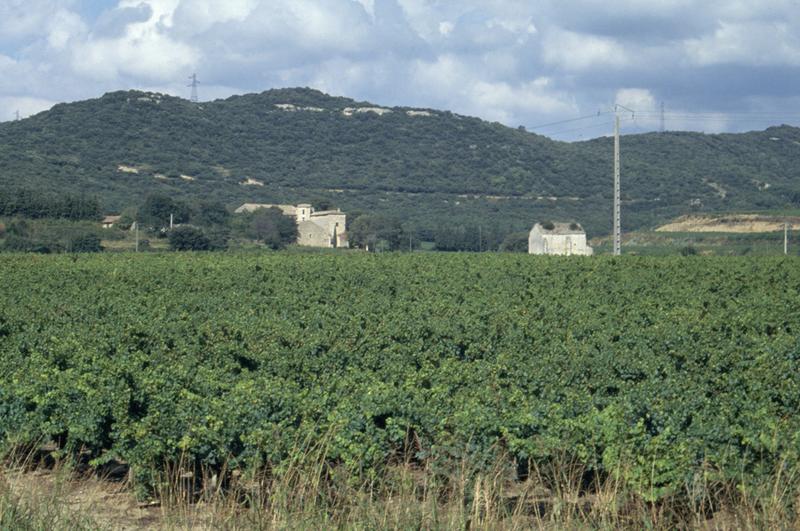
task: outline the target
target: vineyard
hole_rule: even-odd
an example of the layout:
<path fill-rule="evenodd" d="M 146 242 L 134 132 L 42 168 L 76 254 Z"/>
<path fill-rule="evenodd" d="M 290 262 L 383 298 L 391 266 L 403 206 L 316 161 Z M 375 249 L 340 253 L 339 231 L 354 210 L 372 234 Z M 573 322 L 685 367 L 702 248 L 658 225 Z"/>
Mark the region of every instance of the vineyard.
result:
<path fill-rule="evenodd" d="M 701 476 L 746 487 L 800 460 L 800 262 L 781 258 L 626 258 L 565 259 L 510 255 L 275 254 L 263 255 L 197 254 L 90 256 L 5 256 L 0 259 L 0 438 L 6 450 L 50 443 L 63 455 L 84 459 L 94 468 L 112 462 L 128 464 L 144 496 L 165 464 L 182 462 L 217 470 L 281 469 L 301 446 L 324 439 L 324 461 L 378 482 L 389 463 L 406 460 L 434 470 L 466 457 L 476 464 L 507 459 L 521 479 L 531 467 L 566 458 L 597 476 L 617 476 L 628 488 L 651 501 L 682 491 Z"/>

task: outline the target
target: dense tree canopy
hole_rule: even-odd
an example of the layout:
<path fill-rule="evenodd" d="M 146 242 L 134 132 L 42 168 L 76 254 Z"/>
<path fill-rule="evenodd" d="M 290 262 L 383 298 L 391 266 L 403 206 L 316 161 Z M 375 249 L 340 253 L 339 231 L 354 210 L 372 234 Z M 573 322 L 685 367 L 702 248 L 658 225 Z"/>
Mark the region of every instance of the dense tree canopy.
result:
<path fill-rule="evenodd" d="M 211 249 L 211 240 L 205 235 L 201 229 L 190 226 L 181 226 L 175 228 L 170 231 L 168 236 L 171 249 L 177 251 L 203 251 Z"/>
<path fill-rule="evenodd" d="M 276 249 L 282 248 L 292 243 L 296 242 L 298 235 L 297 225 L 295 219 L 289 216 L 284 215 L 280 209 L 276 208 L 270 208 L 266 209 L 259 209 L 251 214 L 248 235 L 252 238 L 260 241 L 269 247 Z"/>

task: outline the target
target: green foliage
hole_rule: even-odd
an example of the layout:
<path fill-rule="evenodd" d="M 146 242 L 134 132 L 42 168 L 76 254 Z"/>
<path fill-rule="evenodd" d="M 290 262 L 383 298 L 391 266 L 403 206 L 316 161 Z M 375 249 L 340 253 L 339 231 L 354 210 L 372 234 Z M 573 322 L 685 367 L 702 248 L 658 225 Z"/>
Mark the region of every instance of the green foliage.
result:
<path fill-rule="evenodd" d="M 168 236 L 170 248 L 175 251 L 202 251 L 211 250 L 212 246 L 210 240 L 201 229 L 190 226 L 179 226 L 169 231 Z"/>
<path fill-rule="evenodd" d="M 275 207 L 266 209 L 259 209 L 249 215 L 249 225 L 247 233 L 250 238 L 260 241 L 272 249 L 280 249 L 288 245 L 296 242 L 298 235 L 297 223 L 293 217 L 284 215 L 280 209 Z"/>
<path fill-rule="evenodd" d="M 364 214 L 357 217 L 349 223 L 347 230 L 350 246 L 375 251 L 389 251 L 402 249 L 403 247 L 407 248 L 408 239 L 404 231 L 401 221 L 397 218 L 385 215 Z"/>
<path fill-rule="evenodd" d="M 500 250 L 506 252 L 528 252 L 528 244 L 529 232 L 514 232 L 505 237 L 500 246 Z"/>
<path fill-rule="evenodd" d="M 57 196 L 30 189 L 8 189 L 0 191 L 0 216 L 16 216 L 34 219 L 47 218 L 59 218 L 71 220 L 98 220 L 100 216 L 100 207 L 97 199 L 71 195 Z"/>
<path fill-rule="evenodd" d="M 6 236 L 0 251 L 16 252 L 54 253 L 67 251 L 82 252 L 96 252 L 102 250 L 100 246 L 101 235 L 111 238 L 117 233 L 103 230 L 96 221 L 86 221 L 80 222 L 58 219 L 45 219 L 36 220 L 14 219 L 8 223 Z"/>
<path fill-rule="evenodd" d="M 191 223 L 206 227 L 219 226 L 226 226 L 231 216 L 230 212 L 226 208 L 224 204 L 218 201 L 200 200 L 193 205 L 191 217 Z"/>
<path fill-rule="evenodd" d="M 138 209 L 139 223 L 145 226 L 149 226 L 158 229 L 170 226 L 170 215 L 174 224 L 184 223 L 188 221 L 190 216 L 190 208 L 184 203 L 164 194 L 150 194 Z"/>
<path fill-rule="evenodd" d="M 733 481 L 744 489 L 800 458 L 800 380 L 797 303 L 800 268 L 796 258 L 600 258 L 585 260 L 505 254 L 347 254 L 282 255 L 103 255 L 76 257 L 0 256 L 0 441 L 18 444 L 50 439 L 99 465 L 112 459 L 125 460 L 143 486 L 151 485 L 164 462 L 221 468 L 290 467 L 304 441 L 315 441 L 325 462 L 341 465 L 373 481 L 385 466 L 406 455 L 432 470 L 447 470 L 453 461 L 490 462 L 503 455 L 544 468 L 555 462 L 574 462 L 602 477 L 615 477 L 648 500 L 686 491 L 697 479 Z"/>
<path fill-rule="evenodd" d="M 189 203 L 200 198 L 219 201 L 232 208 L 244 202 L 286 203 L 331 201 L 344 210 L 376 211 L 413 222 L 425 239 L 432 240 L 432 232 L 443 226 L 480 226 L 503 234 L 528 229 L 536 219 L 575 219 L 593 236 L 610 232 L 611 212 L 612 139 L 606 138 L 571 144 L 449 112 L 431 111 L 431 116 L 409 116 L 403 107 L 382 116 L 366 113 L 344 116 L 343 109 L 361 104 L 308 89 L 286 89 L 234 97 L 197 106 L 177 98 L 134 91 L 110 93 L 98 99 L 61 105 L 22 121 L 0 124 L 0 189 L 11 189 L 23 182 L 32 189 L 80 196 L 85 193 L 97 195 L 106 211 L 120 210 L 156 193 Z M 681 133 L 630 135 L 623 137 L 622 172 L 626 231 L 696 211 L 724 211 L 784 208 L 795 205 L 800 194 L 800 129 L 783 125 L 760 132 L 732 135 Z M 279 103 L 318 108 L 323 111 L 282 111 Z M 265 186 L 242 186 L 248 177 L 263 182 Z M 139 173 L 119 171 L 119 165 L 135 166 Z M 163 213 L 157 216 L 161 227 L 166 225 Z"/>
<path fill-rule="evenodd" d="M 102 251 L 101 240 L 95 233 L 88 233 L 80 234 L 71 239 L 69 243 L 68 250 L 72 252 L 83 253 L 99 252 Z"/>

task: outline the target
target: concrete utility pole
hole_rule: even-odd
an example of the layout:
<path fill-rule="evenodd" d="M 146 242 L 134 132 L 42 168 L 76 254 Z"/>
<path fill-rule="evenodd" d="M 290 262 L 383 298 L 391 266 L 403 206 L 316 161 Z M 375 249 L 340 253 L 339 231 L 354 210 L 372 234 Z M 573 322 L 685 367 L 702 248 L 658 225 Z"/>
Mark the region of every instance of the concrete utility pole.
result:
<path fill-rule="evenodd" d="M 620 125 L 619 110 L 623 109 L 634 114 L 634 111 L 618 104 L 615 107 L 614 151 L 614 188 L 613 211 L 613 255 L 617 256 L 621 254 L 621 202 L 620 195 L 621 191 L 620 180 Z"/>
<path fill-rule="evenodd" d="M 784 255 L 788 255 L 788 223 L 784 223 Z"/>
<path fill-rule="evenodd" d="M 135 251 L 138 252 L 139 250 L 139 228 L 138 221 L 134 221 L 135 233 Z"/>
<path fill-rule="evenodd" d="M 170 230 L 172 230 L 174 225 L 173 220 L 174 220 L 173 215 L 171 212 L 170 217 Z"/>
<path fill-rule="evenodd" d="M 619 129 L 620 120 L 617 114 L 615 118 L 614 143 L 614 185 L 613 208 L 613 255 L 617 256 L 621 254 L 621 229 L 620 196 L 620 152 Z"/>

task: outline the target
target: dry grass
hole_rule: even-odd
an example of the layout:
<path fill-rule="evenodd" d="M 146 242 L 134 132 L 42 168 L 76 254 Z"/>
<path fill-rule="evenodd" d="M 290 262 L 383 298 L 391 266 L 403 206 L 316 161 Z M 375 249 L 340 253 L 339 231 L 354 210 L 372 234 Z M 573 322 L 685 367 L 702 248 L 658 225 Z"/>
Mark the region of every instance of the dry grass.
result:
<path fill-rule="evenodd" d="M 708 482 L 702 477 L 677 494 L 652 504 L 626 489 L 618 479 L 593 476 L 582 465 L 568 460 L 542 467 L 531 466 L 525 480 L 517 478 L 517 467 L 505 459 L 489 470 L 476 468 L 466 461 L 454 464 L 446 474 L 410 460 L 387 466 L 380 479 L 369 480 L 325 461 L 325 441 L 319 441 L 280 468 L 263 467 L 258 473 L 243 474 L 225 469 L 208 470 L 180 462 L 163 468 L 150 503 L 136 503 L 130 481 L 83 475 L 65 465 L 37 462 L 9 463 L 0 474 L 0 529 L 226 529 L 230 530 L 315 529 L 468 529 L 505 530 L 538 529 L 554 530 L 573 529 L 688 529 L 723 530 L 800 529 L 796 512 L 800 499 L 796 469 L 781 466 L 770 483 L 748 490 L 734 484 Z"/>

